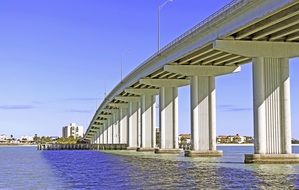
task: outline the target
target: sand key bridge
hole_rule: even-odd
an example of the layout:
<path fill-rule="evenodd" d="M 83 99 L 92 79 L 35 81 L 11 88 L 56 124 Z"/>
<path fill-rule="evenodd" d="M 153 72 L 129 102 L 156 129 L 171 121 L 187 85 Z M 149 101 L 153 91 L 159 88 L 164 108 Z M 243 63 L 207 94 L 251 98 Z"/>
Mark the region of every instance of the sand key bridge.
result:
<path fill-rule="evenodd" d="M 92 144 L 126 144 L 128 149 L 137 149 L 141 151 L 154 151 L 156 145 L 155 128 L 155 96 L 159 95 L 159 111 L 160 143 L 156 153 L 178 153 L 178 88 L 190 84 L 191 104 L 191 150 L 185 152 L 185 156 L 219 156 L 223 154 L 216 150 L 216 124 L 215 77 L 240 71 L 240 65 L 252 62 L 253 68 L 254 154 L 245 155 L 245 163 L 264 162 L 299 162 L 299 156 L 291 152 L 291 124 L 289 64 L 289 58 L 299 57 L 299 0 L 235 0 L 183 34 L 149 58 L 127 76 L 109 93 L 96 112 L 85 134 L 85 138 L 90 140 Z"/>

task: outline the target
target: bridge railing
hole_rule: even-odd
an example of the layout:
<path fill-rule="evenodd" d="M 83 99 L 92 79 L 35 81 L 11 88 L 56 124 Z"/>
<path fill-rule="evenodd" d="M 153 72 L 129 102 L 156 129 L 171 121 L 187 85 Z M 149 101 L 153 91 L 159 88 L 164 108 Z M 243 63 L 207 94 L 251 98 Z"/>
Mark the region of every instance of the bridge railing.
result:
<path fill-rule="evenodd" d="M 187 37 L 190 37 L 198 31 L 202 29 L 207 26 L 208 23 L 214 23 L 211 21 L 216 20 L 225 13 L 228 14 L 236 9 L 235 8 L 241 7 L 251 1 L 253 0 L 233 0 L 228 4 L 217 11 L 187 31 L 181 35 L 179 36 L 174 40 L 169 43 L 160 50 L 154 54 L 154 55 L 149 58 L 150 59 L 169 49 L 174 47 L 178 44 L 183 40 L 187 39 Z"/>

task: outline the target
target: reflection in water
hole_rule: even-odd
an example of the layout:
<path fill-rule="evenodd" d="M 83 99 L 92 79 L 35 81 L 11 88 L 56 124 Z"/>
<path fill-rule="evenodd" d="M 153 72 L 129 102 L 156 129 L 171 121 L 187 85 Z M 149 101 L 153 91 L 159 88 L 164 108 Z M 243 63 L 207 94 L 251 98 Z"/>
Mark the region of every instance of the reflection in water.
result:
<path fill-rule="evenodd" d="M 251 169 L 255 172 L 255 176 L 260 179 L 261 179 L 262 183 L 260 185 L 261 188 L 266 188 L 270 186 L 276 187 L 281 189 L 284 188 L 291 189 L 295 188 L 297 189 L 299 188 L 298 183 L 296 185 L 296 181 L 298 181 L 298 173 L 296 175 L 296 171 L 294 165 L 289 165 L 265 164 L 262 164 L 258 165 L 249 165 L 250 169 Z"/>
<path fill-rule="evenodd" d="M 223 158 L 185 158 L 182 153 L 180 156 L 168 155 L 157 155 L 150 153 L 140 153 L 133 151 L 126 151 L 110 152 L 106 153 L 94 151 L 36 151 L 35 148 L 6 148 L 0 147 L 1 158 L 7 157 L 12 159 L 0 159 L 1 174 L 0 183 L 0 189 L 199 189 L 203 188 L 216 189 L 299 189 L 298 179 L 299 169 L 299 165 L 247 165 L 243 164 L 244 154 L 252 152 L 252 147 L 220 147 L 224 152 Z"/>

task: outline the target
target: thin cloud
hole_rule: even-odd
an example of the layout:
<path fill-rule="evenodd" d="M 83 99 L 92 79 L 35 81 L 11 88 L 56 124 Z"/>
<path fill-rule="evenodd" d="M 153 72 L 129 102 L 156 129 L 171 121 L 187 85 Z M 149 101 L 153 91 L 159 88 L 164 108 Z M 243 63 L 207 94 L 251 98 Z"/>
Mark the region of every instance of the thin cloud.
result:
<path fill-rule="evenodd" d="M 32 105 L 0 105 L 0 109 L 3 110 L 22 110 L 29 109 L 33 109 L 36 108 Z"/>
<path fill-rule="evenodd" d="M 91 111 L 89 110 L 73 109 L 69 109 L 71 110 L 67 110 L 66 112 L 75 113 L 91 113 Z"/>
<path fill-rule="evenodd" d="M 237 107 L 234 105 L 226 104 L 228 105 L 221 105 L 217 106 L 218 109 L 223 112 L 237 112 L 248 111 L 252 111 L 252 108 L 250 107 Z"/>
<path fill-rule="evenodd" d="M 61 99 L 64 101 L 91 101 L 100 100 L 97 98 L 82 98 L 79 97 L 75 98 L 67 98 Z"/>

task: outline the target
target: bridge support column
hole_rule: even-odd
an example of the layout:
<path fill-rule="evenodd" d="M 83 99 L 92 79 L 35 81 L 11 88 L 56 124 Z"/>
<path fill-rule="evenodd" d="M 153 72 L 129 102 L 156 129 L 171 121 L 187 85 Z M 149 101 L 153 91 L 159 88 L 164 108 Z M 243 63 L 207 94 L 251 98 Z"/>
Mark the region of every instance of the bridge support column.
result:
<path fill-rule="evenodd" d="M 158 92 L 158 89 L 154 89 L 146 88 L 148 89 L 138 88 L 127 88 L 129 89 L 125 89 L 125 92 L 132 94 L 137 95 L 136 97 L 140 97 L 139 99 L 139 103 L 137 116 L 138 124 L 137 130 L 138 136 L 137 141 L 139 146 L 136 151 L 154 151 L 154 148 L 156 144 L 156 132 L 155 123 L 156 119 L 155 114 L 155 96 Z"/>
<path fill-rule="evenodd" d="M 155 153 L 173 153 L 178 154 L 180 151 L 178 145 L 178 88 L 176 87 L 161 87 L 159 96 L 160 118 L 159 122 L 160 124 L 160 142 L 159 149 L 156 149 Z"/>
<path fill-rule="evenodd" d="M 99 129 L 99 143 L 97 144 L 103 144 L 103 124 Z"/>
<path fill-rule="evenodd" d="M 96 144 L 99 144 L 100 142 L 100 131 L 98 130 L 96 134 Z"/>
<path fill-rule="evenodd" d="M 270 42 L 242 41 L 234 40 L 230 41 L 222 40 L 217 40 L 214 44 L 214 48 L 220 50 L 244 56 L 253 58 L 253 81 L 254 125 L 254 154 L 249 154 L 245 155 L 245 163 L 299 163 L 299 154 L 292 154 L 291 145 L 291 124 L 290 91 L 289 66 L 289 57 L 299 56 L 298 47 L 299 49 L 299 43 L 287 42 Z"/>
<path fill-rule="evenodd" d="M 140 100 L 141 106 L 140 104 L 141 112 L 141 127 L 140 125 L 141 131 L 140 129 L 141 135 L 141 141 L 140 148 L 137 149 L 137 151 L 154 151 L 155 144 L 155 126 L 154 128 L 155 122 L 155 109 L 156 103 L 154 95 L 144 94 L 142 95 L 141 96 L 141 102 Z"/>
<path fill-rule="evenodd" d="M 245 163 L 264 162 L 299 162 L 299 155 L 292 154 L 291 139 L 291 119 L 290 96 L 289 62 L 287 58 L 265 58 L 261 57 L 253 59 L 253 76 L 254 110 L 254 142 L 255 140 L 254 154 L 249 155 L 245 155 Z"/>
<path fill-rule="evenodd" d="M 126 144 L 127 142 L 127 138 L 128 122 L 128 110 L 127 106 L 125 107 L 120 108 L 119 113 L 120 111 L 120 144 Z"/>
<path fill-rule="evenodd" d="M 222 152 L 216 150 L 216 105 L 215 92 L 216 94 L 215 85 L 215 76 L 227 74 L 240 71 L 240 67 L 236 66 L 216 66 L 194 65 L 166 65 L 163 70 L 170 72 L 185 75 L 191 77 L 191 120 L 191 150 L 185 151 L 185 156 L 194 157 L 192 156 L 207 157 L 215 157 L 222 156 Z"/>
<path fill-rule="evenodd" d="M 108 125 L 106 120 L 103 125 L 103 144 L 108 144 L 108 126 L 107 128 Z"/>
<path fill-rule="evenodd" d="M 128 124 L 128 128 L 127 135 L 128 133 L 127 141 L 128 147 L 127 149 L 131 150 L 135 150 L 139 147 L 138 144 L 138 126 L 139 122 L 138 117 L 139 103 L 137 102 L 129 102 Z"/>
<path fill-rule="evenodd" d="M 222 156 L 222 152 L 216 151 L 216 101 L 215 94 L 216 96 L 215 83 L 215 77 L 211 76 L 192 76 L 191 79 L 191 150 L 185 151 L 185 156 L 204 156 L 213 157 Z"/>
<path fill-rule="evenodd" d="M 178 148 L 178 87 L 181 86 L 189 85 L 189 80 L 185 79 L 141 79 L 140 83 L 153 86 L 160 88 L 159 93 L 159 114 L 160 118 L 159 122 L 160 132 L 160 138 L 159 149 L 155 149 L 155 153 L 163 154 L 177 154 L 181 151 Z"/>
<path fill-rule="evenodd" d="M 120 134 L 119 125 L 119 111 L 118 109 L 113 112 L 112 128 L 113 137 L 112 144 L 119 144 L 120 140 L 119 132 Z"/>
<path fill-rule="evenodd" d="M 113 129 L 112 118 L 108 118 L 107 121 L 108 119 L 107 134 L 107 144 L 113 144 Z"/>

